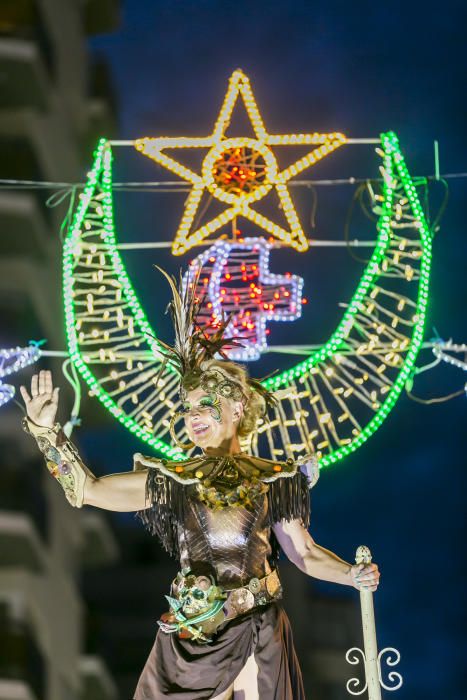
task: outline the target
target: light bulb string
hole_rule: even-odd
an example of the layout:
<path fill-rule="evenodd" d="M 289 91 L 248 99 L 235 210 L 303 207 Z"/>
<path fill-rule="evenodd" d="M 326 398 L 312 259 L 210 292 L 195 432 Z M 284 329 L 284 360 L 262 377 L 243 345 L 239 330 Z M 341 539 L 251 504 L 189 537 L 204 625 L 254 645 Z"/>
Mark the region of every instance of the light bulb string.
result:
<path fill-rule="evenodd" d="M 56 203 L 52 202 L 52 207 L 61 203 L 60 197 L 66 198 L 66 193 L 73 188 L 78 190 L 87 187 L 85 182 L 56 181 L 42 180 L 11 179 L 0 178 L 0 189 L 32 190 L 37 189 L 54 189 L 60 191 L 57 195 L 60 200 Z M 123 181 L 111 183 L 111 190 L 145 191 L 150 190 L 166 192 L 188 192 L 192 191 L 192 186 L 187 186 L 179 181 Z M 356 185 L 370 183 L 384 183 L 384 177 L 355 177 L 351 176 L 347 178 L 290 180 L 287 186 L 300 187 L 312 187 L 321 186 Z M 434 175 L 420 175 L 411 177 L 415 185 L 421 185 L 431 182 L 439 182 L 443 180 L 458 179 L 467 179 L 467 172 L 442 173 L 438 178 Z"/>

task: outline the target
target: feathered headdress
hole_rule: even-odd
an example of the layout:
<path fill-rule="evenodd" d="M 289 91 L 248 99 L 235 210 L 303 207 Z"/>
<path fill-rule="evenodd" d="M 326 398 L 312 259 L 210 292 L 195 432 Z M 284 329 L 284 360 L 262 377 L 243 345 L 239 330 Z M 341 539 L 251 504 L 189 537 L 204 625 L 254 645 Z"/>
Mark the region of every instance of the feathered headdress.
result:
<path fill-rule="evenodd" d="M 204 298 L 200 299 L 196 294 L 201 268 L 197 269 L 191 280 L 183 287 L 182 273 L 180 269 L 178 289 L 175 277 L 171 276 L 158 266 L 154 265 L 166 278 L 170 285 L 173 297 L 167 306 L 166 311 L 170 311 L 175 333 L 175 341 L 173 347 L 156 338 L 159 345 L 161 354 L 164 359 L 158 374 L 158 379 L 168 363 L 181 378 L 181 394 L 201 386 L 209 391 L 214 391 L 228 398 L 239 400 L 246 400 L 241 385 L 228 374 L 216 367 L 210 369 L 203 366 L 206 361 L 213 359 L 218 355 L 225 360 L 229 360 L 224 348 L 231 347 L 244 347 L 237 339 L 223 336 L 233 316 L 224 317 L 216 325 L 215 331 L 209 334 L 199 326 L 196 320 Z M 276 397 L 261 384 L 264 379 L 260 380 L 249 377 L 248 382 L 251 388 L 262 396 L 268 406 L 276 405 Z"/>

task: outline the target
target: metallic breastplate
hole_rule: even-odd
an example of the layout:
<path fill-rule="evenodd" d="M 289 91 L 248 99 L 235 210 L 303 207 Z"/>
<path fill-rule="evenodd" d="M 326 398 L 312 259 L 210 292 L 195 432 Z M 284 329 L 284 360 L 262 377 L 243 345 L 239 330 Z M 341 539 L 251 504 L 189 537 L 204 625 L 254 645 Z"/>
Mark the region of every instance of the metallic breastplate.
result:
<path fill-rule="evenodd" d="M 269 540 L 270 532 L 267 515 L 267 497 L 259 498 L 253 512 L 241 507 L 229 507 L 217 510 L 213 510 L 197 500 L 188 500 L 185 522 L 179 526 L 180 566 L 189 568 L 195 572 L 201 572 L 211 568 L 216 574 L 218 583 L 227 588 L 244 584 L 254 577 L 262 578 L 271 571 L 268 561 L 271 551 Z"/>

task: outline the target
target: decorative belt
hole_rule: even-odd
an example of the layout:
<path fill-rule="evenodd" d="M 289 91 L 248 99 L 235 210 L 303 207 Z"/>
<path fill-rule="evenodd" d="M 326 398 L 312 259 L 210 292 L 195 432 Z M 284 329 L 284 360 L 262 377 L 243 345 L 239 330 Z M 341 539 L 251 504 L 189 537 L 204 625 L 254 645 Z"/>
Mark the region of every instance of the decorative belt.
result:
<path fill-rule="evenodd" d="M 188 569 L 183 569 L 172 583 L 171 595 L 166 597 L 170 606 L 169 612 L 163 614 L 158 622 L 162 631 L 166 633 L 177 633 L 180 638 L 190 639 L 203 643 L 212 642 L 212 636 L 223 622 L 229 621 L 258 607 L 282 597 L 282 588 L 276 568 L 264 578 L 253 577 L 246 585 L 232 589 L 225 589 L 217 584 L 212 576 L 196 576 Z"/>

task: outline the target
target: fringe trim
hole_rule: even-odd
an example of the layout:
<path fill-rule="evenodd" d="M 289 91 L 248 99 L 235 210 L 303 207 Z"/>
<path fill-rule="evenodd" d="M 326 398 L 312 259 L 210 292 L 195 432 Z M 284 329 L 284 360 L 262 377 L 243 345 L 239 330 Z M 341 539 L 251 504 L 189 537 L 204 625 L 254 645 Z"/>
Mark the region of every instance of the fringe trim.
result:
<path fill-rule="evenodd" d="M 308 529 L 310 522 L 310 500 L 308 484 L 308 478 L 299 470 L 291 477 L 278 479 L 269 484 L 268 499 L 268 508 L 270 527 L 282 520 L 290 521 L 296 519 L 301 520 L 305 528 Z M 270 542 L 272 550 L 271 559 L 271 564 L 275 566 L 277 563 L 281 549 L 272 529 L 271 534 Z"/>
<path fill-rule="evenodd" d="M 155 468 L 149 468 L 146 483 L 146 500 L 152 504 L 149 508 L 135 512 L 135 517 L 139 519 L 151 534 L 157 536 L 163 547 L 171 556 L 179 558 L 178 525 L 184 521 L 185 513 L 185 500 L 187 496 L 188 487 L 165 475 Z"/>
<path fill-rule="evenodd" d="M 190 497 L 193 487 L 182 483 L 163 473 L 157 468 L 151 467 L 148 471 L 145 490 L 146 500 L 153 505 L 146 509 L 137 511 L 134 516 L 140 520 L 148 531 L 159 539 L 164 549 L 172 556 L 176 558 L 180 556 L 178 536 L 178 526 L 184 522 L 186 499 Z M 284 478 L 279 478 L 268 484 L 268 517 L 270 526 L 282 520 L 290 521 L 296 519 L 301 520 L 305 528 L 309 528 L 310 518 L 310 503 L 308 483 L 307 477 L 300 470 L 295 473 Z M 273 532 L 271 530 L 271 564 L 276 566 L 281 549 Z"/>

